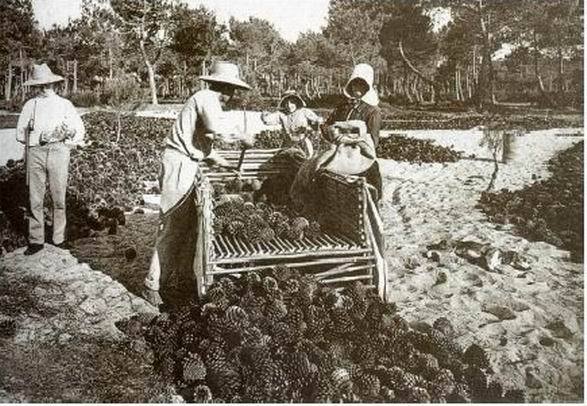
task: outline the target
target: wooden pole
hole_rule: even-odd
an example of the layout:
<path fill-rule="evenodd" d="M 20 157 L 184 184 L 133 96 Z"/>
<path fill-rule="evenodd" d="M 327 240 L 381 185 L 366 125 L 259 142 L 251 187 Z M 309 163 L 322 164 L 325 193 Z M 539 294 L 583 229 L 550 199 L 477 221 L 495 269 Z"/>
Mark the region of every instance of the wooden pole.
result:
<path fill-rule="evenodd" d="M 19 53 L 20 73 L 20 80 L 21 96 L 21 100 L 24 101 L 25 100 L 24 81 L 24 64 L 23 57 L 22 48 L 19 48 Z"/>

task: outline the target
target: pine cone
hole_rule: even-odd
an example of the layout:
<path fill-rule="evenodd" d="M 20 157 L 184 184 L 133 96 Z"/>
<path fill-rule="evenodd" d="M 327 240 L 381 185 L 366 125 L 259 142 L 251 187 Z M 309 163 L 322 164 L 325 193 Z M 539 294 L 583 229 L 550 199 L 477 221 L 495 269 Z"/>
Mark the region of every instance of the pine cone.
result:
<path fill-rule="evenodd" d="M 193 402 L 197 404 L 198 403 L 202 404 L 203 403 L 209 403 L 211 402 L 213 398 L 212 393 L 209 387 L 205 385 L 199 385 L 194 389 Z"/>
<path fill-rule="evenodd" d="M 239 306 L 234 305 L 227 308 L 225 313 L 225 317 L 227 321 L 230 328 L 237 330 L 241 330 L 245 328 L 249 325 L 248 314 Z"/>
<path fill-rule="evenodd" d="M 527 401 L 527 396 L 525 391 L 521 389 L 514 389 L 510 390 L 507 390 L 503 398 L 502 402 L 507 403 L 526 403 Z"/>
<path fill-rule="evenodd" d="M 503 402 L 504 391 L 503 387 L 501 383 L 497 381 L 493 381 L 489 383 L 484 399 L 484 401 L 494 403 L 498 403 Z"/>
<path fill-rule="evenodd" d="M 486 353 L 483 349 L 476 344 L 471 344 L 467 349 L 463 355 L 463 361 L 468 364 L 472 366 L 476 366 L 480 368 L 486 369 L 490 367 L 490 363 Z"/>
<path fill-rule="evenodd" d="M 359 390 L 359 394 L 363 400 L 372 399 L 377 397 L 379 393 L 381 388 L 381 384 L 379 378 L 374 375 L 366 373 L 361 373 L 358 377 L 354 382 Z"/>
<path fill-rule="evenodd" d="M 189 353 L 187 357 L 183 361 L 183 380 L 188 383 L 191 383 L 200 380 L 205 380 L 207 372 L 206 367 L 201 357 L 196 353 Z"/>
<path fill-rule="evenodd" d="M 451 322 L 445 317 L 441 317 L 437 319 L 434 322 L 432 327 L 436 330 L 445 335 L 452 338 L 455 334 L 455 331 L 453 326 Z"/>
<path fill-rule="evenodd" d="M 450 370 L 446 369 L 441 369 L 432 381 L 429 387 L 429 391 L 433 399 L 447 399 L 450 394 L 455 390 L 456 382 L 453 374 Z"/>
<path fill-rule="evenodd" d="M 434 376 L 438 373 L 440 367 L 438 361 L 432 354 L 420 353 L 417 357 L 417 370 L 418 374 L 424 377 L 430 378 Z"/>
<path fill-rule="evenodd" d="M 320 376 L 317 383 L 314 395 L 312 400 L 313 402 L 328 403 L 332 402 L 335 392 L 332 383 L 326 377 Z"/>
<path fill-rule="evenodd" d="M 470 390 L 471 395 L 473 400 L 479 399 L 483 399 L 486 393 L 488 387 L 488 383 L 489 379 L 487 375 L 483 370 L 478 367 L 470 366 L 465 373 L 465 377 Z"/>
<path fill-rule="evenodd" d="M 302 217 L 295 217 L 291 222 L 291 227 L 294 228 L 298 229 L 301 231 L 303 231 L 310 226 L 309 222 L 306 218 Z"/>
<path fill-rule="evenodd" d="M 471 403 L 471 397 L 468 386 L 462 383 L 457 383 L 454 390 L 451 395 L 446 400 L 451 403 Z"/>
<path fill-rule="evenodd" d="M 407 392 L 406 401 L 412 403 L 430 403 L 431 398 L 427 390 L 423 388 L 419 387 L 411 387 Z"/>

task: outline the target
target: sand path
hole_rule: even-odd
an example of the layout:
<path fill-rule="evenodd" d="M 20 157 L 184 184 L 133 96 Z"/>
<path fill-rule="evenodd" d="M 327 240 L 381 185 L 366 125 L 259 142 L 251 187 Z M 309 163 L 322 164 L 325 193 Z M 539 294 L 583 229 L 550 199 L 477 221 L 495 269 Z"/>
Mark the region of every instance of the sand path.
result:
<path fill-rule="evenodd" d="M 385 160 L 381 162 L 385 188 L 381 212 L 387 235 L 387 258 L 391 267 L 389 295 L 398 305 L 401 313 L 410 321 L 432 322 L 440 316 L 447 316 L 461 333 L 458 341 L 464 346 L 476 342 L 488 349 L 497 376 L 507 375 L 515 385 L 529 385 L 530 401 L 576 401 L 583 398 L 583 265 L 568 261 L 569 253 L 542 242 L 530 242 L 514 235 L 509 227 L 489 223 L 481 211 L 475 207 L 481 193 L 487 186 L 494 165 L 489 162 L 465 160 L 451 164 L 412 164 Z M 533 177 L 546 178 L 549 174 L 545 164 L 556 152 L 567 148 L 581 139 L 577 137 L 558 137 L 546 132 L 537 132 L 515 139 L 516 155 L 512 162 L 500 166 L 496 188 L 519 189 L 533 181 Z M 494 248 L 522 253 L 531 261 L 531 269 L 523 272 L 505 264 L 495 273 L 469 263 L 450 251 L 442 251 L 439 263 L 424 257 L 427 245 L 443 240 L 453 241 L 466 239 L 489 244 Z M 496 306 L 505 308 L 505 321 L 494 315 Z M 458 150 L 459 136 L 447 141 L 445 133 L 442 143 L 451 142 Z M 440 273 L 447 275 L 446 283 L 435 284 Z"/>

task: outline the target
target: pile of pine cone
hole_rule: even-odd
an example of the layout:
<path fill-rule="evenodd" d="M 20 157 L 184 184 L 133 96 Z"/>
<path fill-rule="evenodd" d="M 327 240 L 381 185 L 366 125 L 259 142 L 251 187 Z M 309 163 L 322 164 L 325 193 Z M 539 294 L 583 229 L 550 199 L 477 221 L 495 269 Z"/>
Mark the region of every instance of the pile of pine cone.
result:
<path fill-rule="evenodd" d="M 454 328 L 445 317 L 438 318 L 427 331 L 414 331 L 403 318 L 396 314 L 396 305 L 383 303 L 376 293 L 357 283 L 340 292 L 317 284 L 314 279 L 283 267 L 277 267 L 266 274 L 248 273 L 238 278 L 224 277 L 213 284 L 201 302 L 185 306 L 171 313 L 163 313 L 152 321 L 146 329 L 145 337 L 153 349 L 155 366 L 164 378 L 176 384 L 180 393 L 189 402 L 376 402 L 525 402 L 524 390 L 505 387 L 493 374 L 485 351 L 474 344 L 464 351 L 456 342 Z"/>
<path fill-rule="evenodd" d="M 377 148 L 377 157 L 384 159 L 390 159 L 398 161 L 406 161 L 412 163 L 436 163 L 455 162 L 459 160 L 462 154 L 450 148 L 437 145 L 431 141 L 411 138 L 397 135 L 381 140 Z"/>
<path fill-rule="evenodd" d="M 310 221 L 302 216 L 289 215 L 290 211 L 285 207 L 280 210 L 264 202 L 251 203 L 240 200 L 233 200 L 216 208 L 214 212 L 215 216 L 213 226 L 215 234 L 222 234 L 241 238 L 253 244 L 270 241 L 276 237 L 280 237 L 290 240 L 300 240 L 306 237 L 318 236 L 320 232 L 320 224 L 315 221 Z"/>
<path fill-rule="evenodd" d="M 583 188 L 584 168 L 583 141 L 577 143 L 572 147 L 556 155 L 548 164 L 552 176 L 547 179 L 536 182 L 520 190 L 512 191 L 505 189 L 495 192 L 483 192 L 477 206 L 484 211 L 491 221 L 503 224 L 513 224 L 517 232 L 526 238 L 533 240 L 544 241 L 570 251 L 573 260 L 580 262 L 583 258 L 583 207 L 584 203 Z"/>

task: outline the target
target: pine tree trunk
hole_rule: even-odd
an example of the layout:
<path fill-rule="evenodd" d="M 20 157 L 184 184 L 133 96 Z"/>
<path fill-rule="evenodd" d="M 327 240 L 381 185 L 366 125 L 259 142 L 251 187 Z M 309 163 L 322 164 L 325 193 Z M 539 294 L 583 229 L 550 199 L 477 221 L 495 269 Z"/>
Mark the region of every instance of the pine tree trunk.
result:
<path fill-rule="evenodd" d="M 493 67 L 491 59 L 491 40 L 488 26 L 486 21 L 485 21 L 483 9 L 483 0 L 478 0 L 478 4 L 479 20 L 481 29 L 482 45 L 482 59 L 481 70 L 477 90 L 477 106 L 479 110 L 484 110 L 493 106 L 494 80 Z"/>
<path fill-rule="evenodd" d="M 12 89 L 12 61 L 9 56 L 8 66 L 6 74 L 5 89 L 5 100 L 8 101 L 11 99 Z"/>
<path fill-rule="evenodd" d="M 460 96 L 458 86 L 458 70 L 459 69 L 455 68 L 454 75 L 454 89 L 455 99 L 456 101 L 460 101 Z"/>
<path fill-rule="evenodd" d="M 472 96 L 472 92 L 470 74 L 470 69 L 468 66 L 467 70 L 465 79 L 466 79 L 467 98 L 469 100 L 470 100 Z"/>
<path fill-rule="evenodd" d="M 19 78 L 20 76 L 20 81 L 21 101 L 25 101 L 24 76 L 24 60 L 22 50 L 20 47 L 19 52 L 20 73 Z"/>
<path fill-rule="evenodd" d="M 78 64 L 77 60 L 74 60 L 73 63 L 73 92 L 76 93 L 77 93 L 78 89 L 78 83 L 77 68 Z"/>
<path fill-rule="evenodd" d="M 558 65 L 558 90 L 562 95 L 565 91 L 564 86 L 564 58 L 562 50 L 563 49 L 559 47 L 557 51 L 558 53 L 559 64 Z"/>
<path fill-rule="evenodd" d="M 108 59 L 109 75 L 109 79 L 113 80 L 113 58 L 112 47 L 110 43 L 108 46 Z"/>
<path fill-rule="evenodd" d="M 145 45 L 143 40 L 139 41 L 140 48 L 145 64 L 147 68 L 149 83 L 150 90 L 151 94 L 151 103 L 154 105 L 158 105 L 157 92 L 155 77 L 155 69 L 154 65 L 150 62 L 147 54 L 145 49 Z"/>

